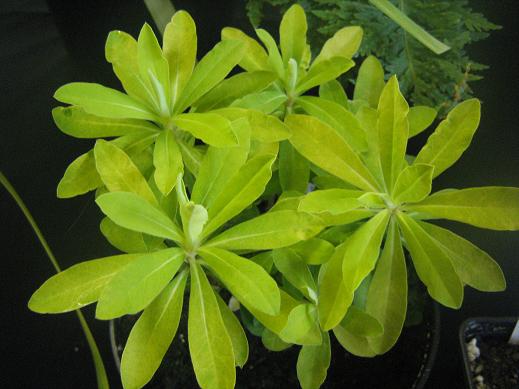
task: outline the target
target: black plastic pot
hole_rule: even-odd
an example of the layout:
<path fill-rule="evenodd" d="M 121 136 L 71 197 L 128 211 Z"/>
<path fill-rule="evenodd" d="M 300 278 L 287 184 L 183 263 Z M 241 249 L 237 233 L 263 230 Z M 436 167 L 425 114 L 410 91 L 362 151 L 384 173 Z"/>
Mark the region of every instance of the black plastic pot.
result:
<path fill-rule="evenodd" d="M 421 324 L 404 328 L 402 335 L 395 347 L 386 354 L 373 358 L 361 358 L 353 356 L 344 350 L 334 338 L 332 342 L 332 363 L 328 372 L 328 378 L 322 388 L 339 388 L 350 387 L 375 389 L 379 388 L 418 389 L 424 388 L 435 360 L 439 341 L 440 318 L 438 305 L 429 299 L 424 310 L 424 319 Z M 260 338 L 249 335 L 250 353 L 249 360 L 243 369 L 237 369 L 236 389 L 277 388 L 297 388 L 296 365 L 298 346 L 281 352 L 270 352 L 262 346 Z M 176 387 L 185 388 L 198 388 L 191 365 L 187 343 L 186 309 L 185 308 L 178 332 L 159 370 L 147 387 L 156 389 Z M 136 317 L 126 316 L 110 323 L 110 336 L 113 354 L 118 367 L 124 344 Z"/>
<path fill-rule="evenodd" d="M 488 370 L 490 367 L 487 361 L 491 356 L 489 350 L 497 345 L 506 346 L 518 318 L 507 317 L 503 318 L 483 317 L 466 319 L 460 327 L 459 338 L 464 368 L 467 387 L 471 389 L 477 389 L 478 385 L 477 376 L 482 376 L 490 377 L 495 376 L 497 372 Z M 478 347 L 481 351 L 481 355 L 474 361 L 470 360 L 467 344 L 476 338 Z M 514 383 L 512 381 L 509 386 L 505 383 L 495 383 L 496 386 L 484 386 L 490 388 L 496 388 L 503 389 L 519 387 L 519 380 Z M 506 358 L 515 355 L 519 359 L 519 346 L 512 346 L 517 349 L 515 352 L 511 351 L 511 355 L 500 355 L 501 361 L 496 361 L 498 366 L 502 366 Z M 515 362 L 517 369 L 517 374 L 519 374 L 519 360 Z M 491 381 L 483 382 L 488 385 L 493 385 Z M 482 366 L 480 372 L 477 366 Z M 511 346 L 509 350 L 513 350 Z"/>

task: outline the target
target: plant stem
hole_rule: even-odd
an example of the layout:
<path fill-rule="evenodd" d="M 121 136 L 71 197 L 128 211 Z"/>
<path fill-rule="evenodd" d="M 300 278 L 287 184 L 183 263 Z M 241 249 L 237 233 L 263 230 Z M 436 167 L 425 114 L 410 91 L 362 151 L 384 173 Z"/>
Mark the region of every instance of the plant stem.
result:
<path fill-rule="evenodd" d="M 0 170 L 0 182 L 14 200 L 22 212 L 32 228 L 57 273 L 59 273 L 61 270 L 56 258 L 37 224 L 29 210 L 15 189 L 3 173 Z M 76 314 L 80 323 L 91 352 L 96 372 L 97 383 L 99 389 L 108 389 L 109 385 L 108 380 L 103 362 L 97 345 L 90 329 L 81 311 L 76 309 Z"/>

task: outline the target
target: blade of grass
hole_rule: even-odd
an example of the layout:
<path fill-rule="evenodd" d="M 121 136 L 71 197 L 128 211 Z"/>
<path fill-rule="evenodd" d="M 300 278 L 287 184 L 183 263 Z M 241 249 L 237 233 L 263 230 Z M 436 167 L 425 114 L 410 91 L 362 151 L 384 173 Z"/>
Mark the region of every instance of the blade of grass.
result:
<path fill-rule="evenodd" d="M 56 271 L 58 274 L 61 270 L 56 258 L 29 210 L 15 189 L 3 173 L 0 170 L 0 184 L 6 189 L 18 206 L 31 226 L 39 241 Z M 109 389 L 109 385 L 108 380 L 103 362 L 97 345 L 90 329 L 81 311 L 76 309 L 77 316 L 83 331 L 91 352 L 96 372 L 96 376 L 98 387 L 100 389 Z"/>
<path fill-rule="evenodd" d="M 449 50 L 451 48 L 434 37 L 412 20 L 388 0 L 369 0 L 370 3 L 404 29 L 408 33 L 436 54 L 441 54 Z"/>

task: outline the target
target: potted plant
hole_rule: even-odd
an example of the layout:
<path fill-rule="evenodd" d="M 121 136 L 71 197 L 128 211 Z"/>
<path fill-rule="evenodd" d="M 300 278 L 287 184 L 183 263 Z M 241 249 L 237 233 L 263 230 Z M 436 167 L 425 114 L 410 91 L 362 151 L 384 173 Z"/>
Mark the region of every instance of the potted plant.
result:
<path fill-rule="evenodd" d="M 351 59 L 361 42 L 362 29 L 346 26 L 329 39 L 314 59 L 306 42 L 307 21 L 302 7 L 293 5 L 280 22 L 280 45 L 263 29 L 255 31 L 262 44 L 235 28 L 224 28 L 220 42 L 196 64 L 196 27 L 188 13 L 179 10 L 166 27 L 162 47 L 148 25 L 143 26 L 137 41 L 121 31 L 109 33 L 105 53 L 126 93 L 92 83 L 70 83 L 56 90 L 55 99 L 70 106 L 54 108 L 53 115 L 58 128 L 73 137 L 98 139 L 93 149 L 71 162 L 58 186 L 58 197 L 66 198 L 96 190 L 96 203 L 107 217 L 100 222 L 103 235 L 124 254 L 82 262 L 50 278 L 33 294 L 28 307 L 38 313 L 63 313 L 97 302 L 96 317 L 102 321 L 140 313 L 123 350 L 120 373 L 124 388 L 141 388 L 151 380 L 176 334 L 183 315 L 187 318 L 187 343 L 198 386 L 205 388 L 234 388 L 236 381 L 236 366 L 244 367 L 249 353 L 246 329 L 262 336 L 263 344 L 272 349 L 294 348 L 297 354 L 296 371 L 301 388 L 318 388 L 323 384 L 337 342 L 352 354 L 368 358 L 388 352 L 398 340 L 407 312 L 408 272 L 415 272 L 433 299 L 448 307 L 460 308 L 465 284 L 484 291 L 502 290 L 506 284 L 500 268 L 487 254 L 456 234 L 429 222 L 439 217 L 497 230 L 519 229 L 519 188 L 487 187 L 431 192 L 432 179 L 454 164 L 468 146 L 479 122 L 480 103 L 473 98 L 457 105 L 437 127 L 417 156 L 405 155 L 408 139 L 429 127 L 437 113 L 426 106 L 409 107 L 394 76 L 385 82 L 383 68 L 375 57 L 368 57 L 360 67 L 352 100 L 335 79 L 355 65 Z M 245 70 L 226 79 L 236 65 Z M 307 93 L 318 88 L 319 97 Z"/>
<path fill-rule="evenodd" d="M 480 317 L 468 319 L 461 325 L 459 335 L 463 363 L 468 386 L 472 389 L 487 388 L 513 388 L 519 384 L 519 326 L 517 318 Z"/>

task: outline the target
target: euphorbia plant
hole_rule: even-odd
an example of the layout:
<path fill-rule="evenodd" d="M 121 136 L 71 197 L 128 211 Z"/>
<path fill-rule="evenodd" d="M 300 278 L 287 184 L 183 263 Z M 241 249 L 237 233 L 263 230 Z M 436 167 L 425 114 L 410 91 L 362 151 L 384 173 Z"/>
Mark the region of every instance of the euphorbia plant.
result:
<path fill-rule="evenodd" d="M 185 295 L 189 289 L 188 342 L 197 381 L 202 388 L 234 388 L 236 367 L 245 365 L 249 348 L 242 325 L 261 338 L 267 348 L 278 351 L 293 345 L 302 345 L 296 368 L 302 388 L 317 388 L 324 382 L 331 358 L 329 330 L 349 352 L 368 357 L 388 351 L 398 339 L 407 309 L 407 286 L 404 247 L 410 252 L 415 269 L 433 298 L 450 307 L 460 307 L 464 283 L 483 290 L 502 290 L 505 281 L 497 264 L 486 254 L 458 236 L 424 220 L 441 217 L 496 229 L 519 229 L 519 188 L 481 188 L 431 193 L 431 180 L 455 162 L 467 147 L 479 121 L 479 102 L 471 100 L 458 105 L 438 127 L 416 158 L 406 155 L 407 139 L 432 123 L 436 111 L 426 107 L 409 108 L 394 77 L 385 83 L 379 62 L 371 56 L 361 67 L 352 101 L 334 79 L 353 65 L 351 58 L 359 44 L 362 30 L 353 27 L 338 31 L 312 63 L 305 38 L 306 22 L 303 10 L 297 5 L 288 10 L 280 26 L 281 51 L 267 31 L 256 31 L 268 51 L 236 29 L 223 29 L 223 40 L 195 65 L 196 39 L 194 24 L 187 12 L 177 12 L 166 29 L 162 48 L 145 24 L 137 42 L 123 32 L 110 33 L 107 43 L 107 57 L 129 95 L 94 84 L 68 84 L 56 91 L 57 100 L 77 105 L 54 109 L 54 118 L 62 131 L 77 137 L 117 139 L 97 140 L 93 150 L 71 164 L 57 190 L 61 198 L 96 190 L 96 202 L 106 217 L 100 224 L 104 236 L 124 254 L 83 262 L 49 279 L 32 297 L 28 307 L 39 313 L 67 312 L 97 302 L 96 317 L 105 320 L 143 311 L 132 330 L 123 353 L 121 371 L 124 388 L 141 388 L 152 378 L 177 331 Z M 224 288 L 240 303 L 241 323 L 219 293 Z M 236 63 L 247 71 L 224 79 Z M 310 89 L 319 86 L 319 97 L 301 95 Z M 319 188 L 305 195 L 310 182 Z M 276 168 L 281 185 L 276 185 Z"/>

